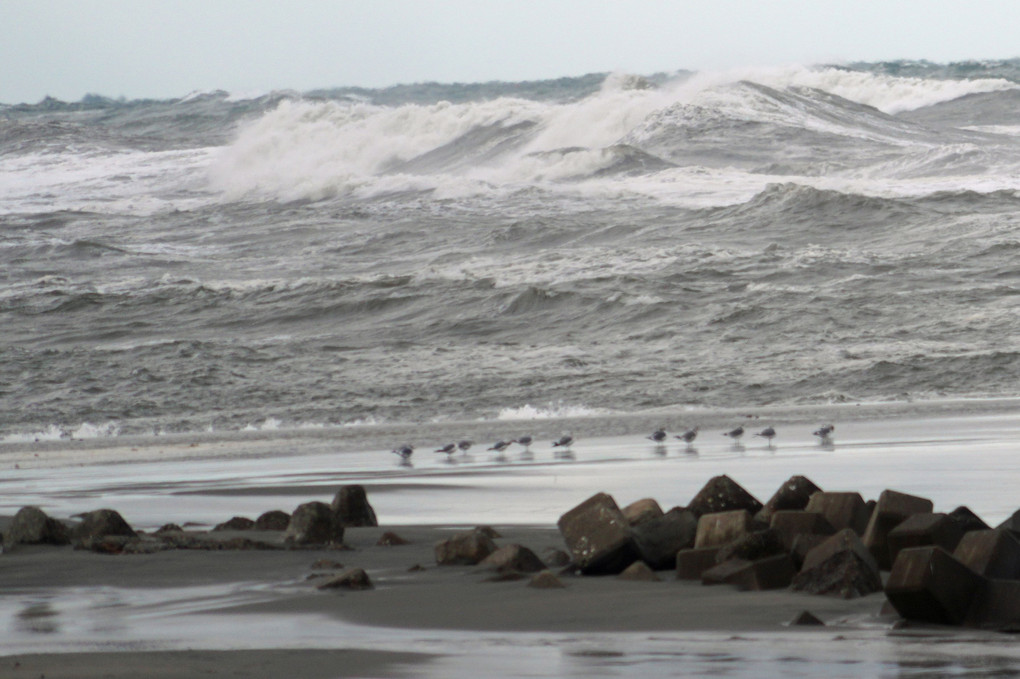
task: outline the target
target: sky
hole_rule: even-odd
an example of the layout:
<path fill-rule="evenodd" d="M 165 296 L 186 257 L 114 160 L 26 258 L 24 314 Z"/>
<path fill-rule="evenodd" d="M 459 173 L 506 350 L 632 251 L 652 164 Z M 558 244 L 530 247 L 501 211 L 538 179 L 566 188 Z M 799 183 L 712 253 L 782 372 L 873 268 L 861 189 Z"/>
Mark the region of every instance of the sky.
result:
<path fill-rule="evenodd" d="M 923 58 L 935 62 L 1020 57 L 1020 0 L 387 0 L 0 0 L 0 103 L 34 103 L 47 96 L 75 102 L 87 93 L 130 98 L 173 98 L 197 91 L 222 89 L 239 94 L 349 86 L 377 87 L 425 81 L 460 82 L 533 80 L 614 71 L 644 74 L 676 71 Z"/>

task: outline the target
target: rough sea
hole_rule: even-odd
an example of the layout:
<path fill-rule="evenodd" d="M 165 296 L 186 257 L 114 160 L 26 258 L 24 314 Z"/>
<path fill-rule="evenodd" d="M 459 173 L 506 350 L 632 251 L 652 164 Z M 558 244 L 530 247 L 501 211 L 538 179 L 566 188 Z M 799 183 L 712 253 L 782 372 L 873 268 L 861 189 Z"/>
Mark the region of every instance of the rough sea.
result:
<path fill-rule="evenodd" d="M 373 90 L 351 88 L 252 95 L 207 91 L 172 100 L 117 100 L 91 95 L 80 101 L 0 105 L 0 442 L 48 438 L 572 416 L 736 407 L 1020 396 L 1020 61 L 944 65 L 906 62 L 643 76 L 604 74 L 528 83 L 420 84 Z"/>

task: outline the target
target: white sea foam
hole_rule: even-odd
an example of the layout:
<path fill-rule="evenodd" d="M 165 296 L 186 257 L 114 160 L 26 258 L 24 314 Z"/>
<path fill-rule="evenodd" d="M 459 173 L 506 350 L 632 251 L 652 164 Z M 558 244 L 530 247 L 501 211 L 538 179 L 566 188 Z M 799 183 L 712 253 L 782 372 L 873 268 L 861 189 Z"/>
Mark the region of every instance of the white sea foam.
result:
<path fill-rule="evenodd" d="M 509 407 L 501 409 L 497 415 L 496 419 L 501 421 L 516 420 L 531 420 L 561 418 L 584 417 L 602 415 L 610 412 L 604 409 L 592 408 L 582 405 L 568 404 L 561 401 L 548 403 L 544 406 L 533 406 L 528 404 L 518 407 Z"/>

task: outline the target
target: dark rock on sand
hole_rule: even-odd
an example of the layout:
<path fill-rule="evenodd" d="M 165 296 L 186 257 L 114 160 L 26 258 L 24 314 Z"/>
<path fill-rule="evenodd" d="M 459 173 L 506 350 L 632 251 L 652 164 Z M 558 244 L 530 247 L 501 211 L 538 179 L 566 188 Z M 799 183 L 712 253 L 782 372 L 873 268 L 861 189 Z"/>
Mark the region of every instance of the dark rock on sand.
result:
<path fill-rule="evenodd" d="M 70 543 L 70 535 L 66 526 L 59 521 L 50 517 L 38 507 L 32 506 L 22 507 L 15 515 L 1 541 L 7 549 L 18 544 L 37 544 L 66 545 Z"/>
<path fill-rule="evenodd" d="M 1011 531 L 1010 532 L 1020 539 L 1020 508 L 1008 518 L 995 528 Z"/>
<path fill-rule="evenodd" d="M 494 569 L 500 571 L 510 571 L 522 573 L 533 573 L 545 570 L 546 566 L 531 549 L 520 545 L 514 544 L 501 547 L 486 557 L 479 563 L 480 567 Z"/>
<path fill-rule="evenodd" d="M 773 529 L 766 529 L 749 533 L 720 548 L 716 558 L 717 563 L 732 559 L 738 559 L 753 561 L 786 553 L 787 551 L 781 540 L 778 532 Z"/>
<path fill-rule="evenodd" d="M 837 532 L 848 528 L 855 531 L 859 536 L 863 535 L 866 529 L 870 513 L 862 496 L 857 492 L 832 492 L 825 491 L 812 494 L 805 511 L 821 513 Z"/>
<path fill-rule="evenodd" d="M 806 508 L 812 495 L 822 490 L 805 476 L 793 476 L 785 482 L 766 503 L 760 513 L 760 518 L 766 522 L 770 522 L 772 517 L 777 511 L 790 510 L 802 510 Z"/>
<path fill-rule="evenodd" d="M 886 596 L 901 616 L 908 620 L 939 624 L 962 625 L 967 619 L 972 603 L 988 582 L 939 546 L 930 546 L 902 550 L 898 556 L 885 587 Z"/>
<path fill-rule="evenodd" d="M 542 559 L 549 567 L 558 568 L 566 566 L 571 563 L 571 557 L 567 552 L 553 547 L 547 547 L 542 553 Z"/>
<path fill-rule="evenodd" d="M 649 498 L 645 498 L 634 502 L 623 508 L 622 512 L 632 527 L 656 518 L 663 516 L 664 513 L 656 500 Z"/>
<path fill-rule="evenodd" d="M 882 591 L 882 582 L 877 562 L 854 531 L 845 529 L 828 538 L 807 554 L 800 572 L 793 578 L 791 589 L 815 594 L 837 596 L 848 599 Z"/>
<path fill-rule="evenodd" d="M 321 502 L 314 501 L 298 506 L 291 517 L 288 527 L 284 535 L 285 542 L 296 545 L 329 544 L 338 544 L 343 542 L 344 528 L 331 506 Z"/>
<path fill-rule="evenodd" d="M 558 526 L 575 563 L 584 574 L 592 575 L 605 574 L 617 574 L 638 559 L 638 552 L 629 523 L 611 496 L 604 493 L 598 493 L 561 516 L 558 522 Z"/>
<path fill-rule="evenodd" d="M 543 571 L 532 577 L 528 584 L 529 587 L 544 589 L 548 589 L 565 588 L 564 584 L 556 575 L 549 571 Z"/>
<path fill-rule="evenodd" d="M 184 530 L 180 525 L 173 523 L 167 523 L 158 528 L 153 534 L 158 535 L 165 533 L 172 532 L 183 532 Z"/>
<path fill-rule="evenodd" d="M 319 590 L 327 589 L 369 590 L 375 588 L 366 572 L 360 568 L 353 568 L 333 576 L 315 586 Z"/>
<path fill-rule="evenodd" d="M 661 580 L 651 568 L 647 564 L 642 561 L 636 561 L 629 566 L 617 576 L 620 580 L 651 582 L 659 582 Z"/>
<path fill-rule="evenodd" d="M 255 521 L 246 517 L 236 516 L 225 522 L 216 525 L 212 530 L 215 531 L 240 531 L 251 530 L 255 528 Z"/>
<path fill-rule="evenodd" d="M 391 531 L 387 531 L 381 535 L 376 544 L 378 546 L 400 546 L 410 544 L 410 542 Z"/>
<path fill-rule="evenodd" d="M 789 624 L 791 626 L 825 626 L 825 623 L 815 615 L 806 610 L 796 616 Z"/>
<path fill-rule="evenodd" d="M 795 510 L 778 510 L 771 515 L 770 527 L 775 530 L 784 546 L 788 551 L 792 551 L 794 542 L 798 536 L 805 534 L 827 536 L 835 534 L 836 530 L 821 513 Z"/>
<path fill-rule="evenodd" d="M 686 507 L 700 517 L 706 514 L 744 509 L 753 515 L 760 511 L 763 507 L 762 503 L 729 477 L 724 475 L 711 478 Z"/>
<path fill-rule="evenodd" d="M 434 549 L 437 565 L 476 565 L 496 551 L 496 544 L 489 538 L 476 530 L 455 535 L 448 539 L 436 543 Z"/>
<path fill-rule="evenodd" d="M 680 550 L 693 547 L 697 534 L 698 520 L 694 513 L 682 508 L 675 508 L 664 514 L 642 522 L 631 529 L 640 558 L 656 571 L 675 568 L 677 555 Z"/>
<path fill-rule="evenodd" d="M 73 531 L 74 538 L 82 546 L 88 548 L 91 542 L 109 536 L 118 536 L 132 538 L 138 538 L 137 534 L 116 510 L 109 509 L 100 509 L 83 514 L 81 522 Z"/>
<path fill-rule="evenodd" d="M 895 562 L 897 554 L 903 549 L 931 545 L 937 545 L 951 553 L 955 550 L 964 533 L 959 524 L 944 513 L 920 513 L 911 516 L 896 526 L 887 536 L 887 545 L 891 561 Z"/>
<path fill-rule="evenodd" d="M 978 516 L 966 506 L 959 506 L 947 515 L 959 524 L 964 533 L 977 530 L 987 530 L 991 528 Z"/>
<path fill-rule="evenodd" d="M 727 560 L 704 572 L 702 576 L 702 584 L 731 584 L 741 590 L 752 591 L 759 591 L 784 588 L 788 587 L 795 573 L 793 563 L 788 554 L 783 553 L 753 561 L 736 558 Z"/>
<path fill-rule="evenodd" d="M 367 499 L 367 495 L 362 485 L 347 485 L 341 487 L 334 497 L 331 507 L 338 516 L 341 525 L 348 527 L 378 526 L 376 514 Z"/>
<path fill-rule="evenodd" d="M 255 529 L 265 531 L 284 531 L 288 528 L 291 516 L 287 513 L 281 510 L 270 510 L 260 515 L 255 521 Z"/>
<path fill-rule="evenodd" d="M 933 505 L 931 500 L 891 490 L 885 490 L 881 494 L 863 537 L 864 544 L 873 554 L 881 569 L 886 570 L 891 569 L 892 561 L 888 543 L 888 535 L 898 525 L 916 513 L 932 513 Z"/>
<path fill-rule="evenodd" d="M 809 552 L 827 540 L 832 535 L 819 535 L 803 533 L 795 537 L 790 549 L 790 554 L 798 570 L 802 569 L 804 561 Z"/>
<path fill-rule="evenodd" d="M 704 572 L 717 565 L 716 558 L 720 550 L 719 546 L 718 547 L 684 549 L 678 552 L 676 558 L 676 567 L 677 579 L 686 580 L 701 580 Z"/>

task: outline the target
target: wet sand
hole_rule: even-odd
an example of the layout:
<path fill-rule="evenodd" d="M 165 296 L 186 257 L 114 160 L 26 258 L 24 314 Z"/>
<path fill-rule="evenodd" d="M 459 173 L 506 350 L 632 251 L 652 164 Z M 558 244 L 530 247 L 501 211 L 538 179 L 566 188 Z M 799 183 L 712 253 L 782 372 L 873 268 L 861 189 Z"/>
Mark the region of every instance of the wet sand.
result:
<path fill-rule="evenodd" d="M 246 439 L 197 442 L 188 460 L 149 460 L 129 464 L 53 463 L 49 445 L 38 447 L 40 464 L 16 469 L 3 463 L 0 514 L 11 516 L 23 504 L 38 504 L 58 519 L 100 507 L 115 507 L 136 527 L 150 531 L 165 522 L 198 523 L 197 531 L 229 518 L 330 498 L 340 484 L 362 483 L 383 525 L 377 528 L 348 528 L 345 550 L 170 551 L 153 554 L 111 556 L 51 547 L 20 547 L 0 555 L 0 676 L 17 662 L 25 676 L 201 676 L 240 673 L 246 676 L 474 676 L 482 659 L 493 676 L 623 676 L 640 670 L 664 677 L 715 672 L 724 658 L 729 676 L 875 676 L 936 658 L 941 669 L 963 675 L 989 658 L 1007 668 L 1020 662 L 1007 636 L 950 630 L 892 630 L 894 619 L 880 616 L 883 595 L 848 601 L 781 591 L 750 593 L 680 581 L 664 571 L 659 582 L 629 582 L 610 577 L 563 577 L 564 589 L 529 589 L 526 580 L 496 581 L 479 567 L 436 566 L 432 545 L 455 531 L 486 523 L 502 534 L 496 544 L 523 544 L 539 554 L 564 545 L 554 524 L 558 516 L 594 492 L 609 491 L 622 504 L 652 496 L 665 508 L 687 502 L 712 475 L 726 472 L 763 501 L 788 477 L 803 473 L 827 490 L 860 490 L 868 499 L 887 487 L 930 497 L 941 512 L 965 503 L 994 526 L 1016 509 L 1011 483 L 1019 469 L 1020 414 L 999 411 L 966 415 L 839 421 L 834 446 L 818 446 L 805 423 L 780 421 L 774 448 L 750 439 L 738 450 L 716 432 L 704 431 L 694 454 L 678 442 L 661 450 L 639 435 L 580 437 L 570 456 L 555 457 L 546 443 L 501 457 L 481 452 L 448 463 L 423 445 L 407 467 L 385 449 L 335 452 L 327 437 L 266 437 L 253 453 Z M 376 588 L 362 592 L 316 590 L 317 576 L 341 567 L 312 567 L 320 558 L 366 569 Z M 828 623 L 824 629 L 792 628 L 785 624 L 804 609 Z M 387 547 L 375 544 L 384 530 L 393 530 L 411 544 Z M 245 532 L 234 535 L 277 542 L 281 534 Z M 536 429 L 535 423 L 503 423 L 502 430 Z M 97 443 L 90 446 L 104 463 L 110 452 Z M 69 451 L 51 448 L 66 462 Z"/>

